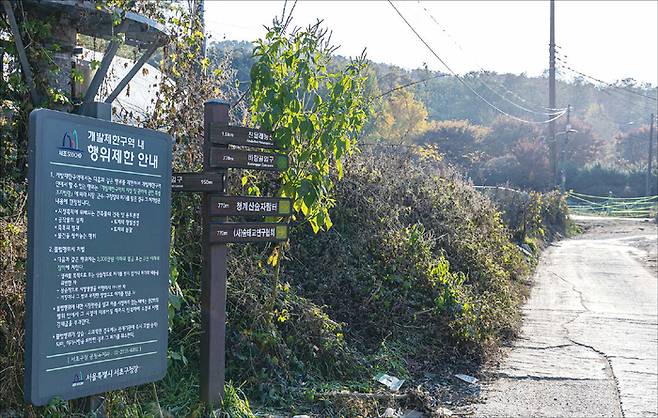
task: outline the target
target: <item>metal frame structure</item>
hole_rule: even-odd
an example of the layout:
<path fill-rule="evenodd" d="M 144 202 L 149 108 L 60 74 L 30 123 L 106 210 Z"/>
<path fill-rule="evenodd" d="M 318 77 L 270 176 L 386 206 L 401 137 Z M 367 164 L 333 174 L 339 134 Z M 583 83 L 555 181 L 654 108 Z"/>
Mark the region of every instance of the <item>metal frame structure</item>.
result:
<path fill-rule="evenodd" d="M 37 94 L 33 75 L 27 57 L 26 52 L 14 14 L 12 5 L 9 0 L 2 0 L 2 3 L 4 11 L 7 16 L 14 39 L 18 54 L 20 63 L 29 88 L 32 101 L 35 106 L 39 101 L 39 97 Z"/>
<path fill-rule="evenodd" d="M 35 15 L 46 18 L 58 13 L 65 14 L 75 27 L 78 33 L 110 40 L 104 54 L 102 61 L 91 82 L 77 113 L 95 116 L 102 114 L 108 119 L 111 112 L 111 104 L 158 48 L 166 43 L 169 33 L 163 24 L 135 13 L 118 9 L 98 8 L 95 2 L 88 0 L 24 0 L 21 4 L 24 9 Z M 122 43 L 139 48 L 147 48 L 130 70 L 103 102 L 96 102 L 95 98 L 113 59 Z M 2 0 L 4 11 L 7 15 L 18 53 L 21 66 L 29 87 L 33 104 L 37 106 L 40 100 L 28 60 L 26 50 L 15 17 L 13 9 L 19 3 L 13 0 Z M 121 23 L 116 27 L 113 20 L 117 14 L 122 16 Z M 99 112 L 99 108 L 105 109 Z"/>

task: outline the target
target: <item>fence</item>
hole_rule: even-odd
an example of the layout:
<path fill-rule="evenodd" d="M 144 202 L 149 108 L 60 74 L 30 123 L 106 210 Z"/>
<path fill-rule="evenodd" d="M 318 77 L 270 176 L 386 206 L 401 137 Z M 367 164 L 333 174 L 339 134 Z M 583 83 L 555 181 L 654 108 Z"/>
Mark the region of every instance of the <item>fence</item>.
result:
<path fill-rule="evenodd" d="M 568 203 L 571 213 L 585 215 L 601 215 L 625 217 L 654 217 L 658 211 L 658 196 L 651 196 L 628 198 L 618 198 L 610 196 L 596 196 L 578 193 L 571 191 L 568 195 Z"/>

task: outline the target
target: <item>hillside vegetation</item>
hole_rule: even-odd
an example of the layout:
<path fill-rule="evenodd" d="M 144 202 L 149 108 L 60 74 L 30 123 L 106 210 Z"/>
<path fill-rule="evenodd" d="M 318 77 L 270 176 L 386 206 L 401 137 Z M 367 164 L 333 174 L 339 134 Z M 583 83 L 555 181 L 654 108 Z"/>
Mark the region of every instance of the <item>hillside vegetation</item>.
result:
<path fill-rule="evenodd" d="M 451 75 L 422 69 L 408 70 L 380 63 L 369 63 L 368 95 L 379 99 L 373 101 L 374 111 L 362 134 L 365 141 L 413 144 L 437 144 L 447 160 L 455 164 L 479 185 L 509 185 L 528 190 L 550 191 L 555 185 L 550 164 L 548 124 L 525 123 L 505 116 L 488 105 Z M 580 75 L 565 67 L 559 73 L 557 87 L 558 109 L 571 105 L 570 127 L 572 131 L 566 140 L 566 114 L 555 121 L 560 149 L 564 146 L 564 165 L 566 173 L 566 189 L 590 194 L 626 197 L 643 195 L 645 191 L 642 179 L 647 166 L 650 114 L 655 111 L 656 88 L 629 78 L 608 85 Z M 547 101 L 547 78 L 481 71 L 464 75 L 464 79 L 479 95 L 505 112 L 523 119 L 538 122 L 548 119 L 545 108 Z M 247 42 L 225 41 L 212 44 L 209 49 L 210 59 L 218 62 L 227 57 L 231 58 L 240 80 L 247 79 L 253 59 L 250 55 L 251 44 Z M 654 153 L 655 158 L 651 194 L 658 194 L 658 156 Z M 343 57 L 334 57 L 333 66 L 340 67 L 347 62 Z M 654 134 L 654 149 L 658 148 L 658 140 Z M 249 84 L 241 84 L 240 89 L 246 89 Z M 604 172 L 604 177 L 591 174 Z"/>
<path fill-rule="evenodd" d="M 473 371 L 495 351 L 501 341 L 514 336 L 519 319 L 518 305 L 523 300 L 534 258 L 524 255 L 512 237 L 517 228 L 542 242 L 548 229 L 564 235 L 566 210 L 563 199 L 557 196 L 514 207 L 535 214 L 506 226 L 496 205 L 429 152 L 404 152 L 385 147 L 358 153 L 347 161 L 343 180 L 337 183 L 331 230 L 315 235 L 308 223 L 295 223 L 288 247 L 282 247 L 278 268 L 267 265 L 273 249 L 267 245 L 232 245 L 229 271 L 227 341 L 227 376 L 259 409 L 314 410 L 322 415 L 349 415 L 364 413 L 378 403 L 352 405 L 326 395 L 336 390 L 369 391 L 379 389 L 372 379 L 379 371 L 414 380 L 430 372 L 446 376 L 453 367 Z M 198 199 L 177 196 L 174 201 L 172 267 L 171 323 L 168 376 L 154 387 L 147 387 L 108 393 L 108 408 L 112 416 L 149 415 L 155 406 L 179 417 L 202 412 L 196 392 L 199 359 L 200 307 L 200 225 L 195 221 Z M 22 330 L 8 325 L 21 322 L 23 313 L 25 242 L 25 218 L 19 207 L 15 214 L 2 220 L 3 275 L 0 290 L 3 382 L 0 409 L 21 409 Z M 65 415 L 69 407 L 62 405 L 53 410 Z"/>
<path fill-rule="evenodd" d="M 200 139 L 202 135 L 202 102 L 217 97 L 236 103 L 231 112 L 232 124 L 259 125 L 282 139 L 291 158 L 291 169 L 281 175 L 250 172 L 230 173 L 229 195 L 288 195 L 294 202 L 290 239 L 286 244 L 230 245 L 227 326 L 227 385 L 222 414 L 247 418 L 257 412 L 316 413 L 321 416 L 374 416 L 382 407 L 400 402 L 429 412 L 427 379 L 446 380 L 456 372 L 473 372 L 496 353 L 500 343 L 515 336 L 520 317 L 519 312 L 540 247 L 550 240 L 565 235 L 569 227 L 564 196 L 554 192 L 492 196 L 475 188 L 467 175 L 478 167 L 482 141 L 495 129 L 462 121 L 432 122 L 426 107 L 415 99 L 408 108 L 425 115 L 386 113 L 396 102 L 408 99 L 409 91 L 372 102 L 372 94 L 382 89 L 363 56 L 347 62 L 334 56 L 326 31 L 319 25 L 289 32 L 279 21 L 249 57 L 250 92 L 241 99 L 235 81 L 242 78 L 241 68 L 231 68 L 229 58 L 202 60 L 198 21 L 190 11 L 166 12 L 165 4 L 137 3 L 138 11 L 152 15 L 171 27 L 173 35 L 159 62 L 162 73 L 154 113 L 135 120 L 139 125 L 168 132 L 175 137 L 174 169 L 190 171 L 200 170 Z M 0 209 L 0 416 L 83 416 L 79 403 L 55 400 L 41 409 L 23 403 L 23 374 L 27 223 L 25 166 L 27 117 L 33 107 L 14 59 L 8 83 L 2 85 L 2 162 L 2 199 Z M 105 405 L 108 416 L 204 416 L 212 413 L 199 400 L 201 230 L 198 195 L 177 194 L 173 197 L 168 311 L 169 320 L 168 375 L 160 382 L 107 393 Z M 37 86 L 46 94 L 42 106 L 71 110 L 76 100 L 50 88 L 44 77 Z M 407 379 L 400 398 L 393 396 L 372 378 L 381 371 Z M 21 23 L 35 42 L 48 48 L 51 28 L 42 22 Z M 459 132 L 470 149 L 455 147 L 441 140 L 444 132 Z M 404 136 L 404 123 L 416 123 L 413 140 Z M 118 110 L 114 120 L 127 120 L 130 116 Z M 388 137 L 397 134 L 397 145 Z"/>

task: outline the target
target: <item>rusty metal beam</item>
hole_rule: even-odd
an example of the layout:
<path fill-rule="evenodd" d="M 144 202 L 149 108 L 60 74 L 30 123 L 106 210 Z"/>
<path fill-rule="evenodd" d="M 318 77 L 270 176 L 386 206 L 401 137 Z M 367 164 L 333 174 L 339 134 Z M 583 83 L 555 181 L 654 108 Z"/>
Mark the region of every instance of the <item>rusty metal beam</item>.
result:
<path fill-rule="evenodd" d="M 28 61 L 26 52 L 18 26 L 15 17 L 11 3 L 9 0 L 2 0 L 4 10 L 7 15 L 11 30 L 14 37 L 14 41 L 16 46 L 19 59 L 22 70 L 29 88 L 32 103 L 35 107 L 39 105 L 40 100 L 36 90 L 36 86 L 31 68 Z"/>

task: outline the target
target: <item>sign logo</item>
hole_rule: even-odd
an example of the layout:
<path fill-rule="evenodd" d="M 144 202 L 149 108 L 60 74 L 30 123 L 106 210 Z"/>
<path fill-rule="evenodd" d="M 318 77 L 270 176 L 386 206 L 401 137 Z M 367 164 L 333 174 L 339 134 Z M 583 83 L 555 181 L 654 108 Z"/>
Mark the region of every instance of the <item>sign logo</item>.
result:
<path fill-rule="evenodd" d="M 79 147 L 77 131 L 78 130 L 74 129 L 70 132 L 66 131 L 62 139 L 62 144 L 61 148 L 69 149 L 74 150 L 79 150 Z"/>
<path fill-rule="evenodd" d="M 78 373 L 74 375 L 72 385 L 72 387 L 80 386 L 83 385 L 84 381 L 83 378 L 82 373 L 80 370 Z"/>
<path fill-rule="evenodd" d="M 61 141 L 61 147 L 59 147 L 59 154 L 60 156 L 77 158 L 78 159 L 82 158 L 82 153 L 79 148 L 79 142 L 76 128 L 71 130 L 67 130 L 64 134 Z"/>

